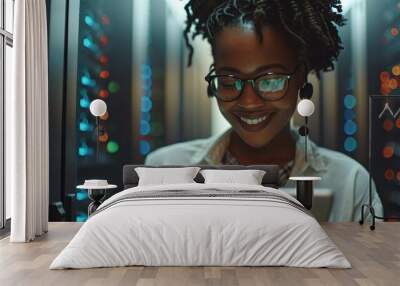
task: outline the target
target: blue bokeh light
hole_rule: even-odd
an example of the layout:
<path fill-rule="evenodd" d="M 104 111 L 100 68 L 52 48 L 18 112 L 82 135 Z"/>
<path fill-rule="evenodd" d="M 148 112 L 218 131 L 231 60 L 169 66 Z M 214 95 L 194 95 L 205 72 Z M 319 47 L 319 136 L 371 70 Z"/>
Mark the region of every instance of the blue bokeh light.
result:
<path fill-rule="evenodd" d="M 87 156 L 89 153 L 89 148 L 86 146 L 80 146 L 78 151 L 80 156 Z"/>
<path fill-rule="evenodd" d="M 85 75 L 81 77 L 81 83 L 84 85 L 90 85 L 91 81 L 91 79 L 87 76 Z"/>
<path fill-rule="evenodd" d="M 347 109 L 353 109 L 356 105 L 356 100 L 355 96 L 354 96 L 350 94 L 349 94 L 344 97 L 344 104 Z"/>
<path fill-rule="evenodd" d="M 83 75 L 81 78 L 81 81 L 82 85 L 93 87 L 96 85 L 96 82 L 87 75 Z"/>
<path fill-rule="evenodd" d="M 79 128 L 81 132 L 86 132 L 91 130 L 91 128 L 90 124 L 86 121 L 83 121 L 79 123 Z"/>
<path fill-rule="evenodd" d="M 81 190 L 80 190 L 76 192 L 76 196 L 75 197 L 78 201 L 82 201 L 88 199 L 88 196 L 87 191 Z"/>
<path fill-rule="evenodd" d="M 140 134 L 143 135 L 148 135 L 151 131 L 151 127 L 148 121 L 142 120 L 141 119 L 140 130 Z"/>
<path fill-rule="evenodd" d="M 152 102 L 150 98 L 146 96 L 143 96 L 141 99 L 141 111 L 144 112 L 149 112 L 152 108 Z"/>
<path fill-rule="evenodd" d="M 149 142 L 144 140 L 141 140 L 139 143 L 140 154 L 143 155 L 145 155 L 149 153 L 151 149 Z"/>
<path fill-rule="evenodd" d="M 81 98 L 80 101 L 80 107 L 83 108 L 89 108 L 90 104 L 89 98 L 85 97 L 83 98 Z"/>
<path fill-rule="evenodd" d="M 81 141 L 80 145 L 78 149 L 78 152 L 79 156 L 83 156 L 81 157 L 92 155 L 94 154 L 94 152 L 93 148 L 91 148 L 85 143 L 87 142 Z"/>
<path fill-rule="evenodd" d="M 93 45 L 93 43 L 90 39 L 85 37 L 84 39 L 83 37 L 83 46 L 90 49 Z"/>
<path fill-rule="evenodd" d="M 84 222 L 88 219 L 88 215 L 87 214 L 82 212 L 78 212 L 78 214 L 77 214 L 75 219 L 77 223 L 78 222 Z"/>
<path fill-rule="evenodd" d="M 90 16 L 88 16 L 88 15 L 84 17 L 84 21 L 88 26 L 93 27 L 95 23 L 94 19 Z"/>
<path fill-rule="evenodd" d="M 353 120 L 349 120 L 345 122 L 344 126 L 344 130 L 345 134 L 350 135 L 354 135 L 357 131 L 357 125 Z"/>
<path fill-rule="evenodd" d="M 141 67 L 141 75 L 142 79 L 148 79 L 152 77 L 152 70 L 151 66 L 147 64 L 143 64 Z"/>
<path fill-rule="evenodd" d="M 344 142 L 344 148 L 347 152 L 351 152 L 355 150 L 357 147 L 357 142 L 354 137 L 347 137 Z"/>

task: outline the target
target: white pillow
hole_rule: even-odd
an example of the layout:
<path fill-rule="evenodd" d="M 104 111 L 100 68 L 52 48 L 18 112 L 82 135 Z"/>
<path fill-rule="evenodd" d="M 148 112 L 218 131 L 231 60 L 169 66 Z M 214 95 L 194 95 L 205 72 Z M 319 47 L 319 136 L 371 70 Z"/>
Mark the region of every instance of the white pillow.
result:
<path fill-rule="evenodd" d="M 163 168 L 141 167 L 136 167 L 135 170 L 138 174 L 139 178 L 138 186 L 154 185 L 175 184 L 192 183 L 196 183 L 193 179 L 195 178 L 200 169 L 199 167 L 189 167 L 167 168 Z"/>
<path fill-rule="evenodd" d="M 257 185 L 261 185 L 263 177 L 266 172 L 262 170 L 225 170 L 211 169 L 201 170 L 200 172 L 204 178 L 206 183 L 229 183 L 244 184 Z"/>

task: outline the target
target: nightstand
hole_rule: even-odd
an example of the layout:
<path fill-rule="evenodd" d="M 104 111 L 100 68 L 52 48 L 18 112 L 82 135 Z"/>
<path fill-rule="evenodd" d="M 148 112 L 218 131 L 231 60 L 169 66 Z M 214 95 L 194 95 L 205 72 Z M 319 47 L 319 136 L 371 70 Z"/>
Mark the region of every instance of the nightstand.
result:
<path fill-rule="evenodd" d="M 321 177 L 310 177 L 305 176 L 301 177 L 291 177 L 288 179 L 295 181 L 296 181 L 296 196 L 297 200 L 303 204 L 305 208 L 309 210 L 312 208 L 313 192 L 313 181 L 321 180 Z"/>
<path fill-rule="evenodd" d="M 107 191 L 117 188 L 117 185 L 110 185 L 110 184 L 99 186 L 87 184 L 85 180 L 85 185 L 79 185 L 75 188 L 80 189 L 86 189 L 88 192 L 88 197 L 90 198 L 91 202 L 88 207 L 88 216 L 89 216 L 94 212 L 95 212 L 98 207 L 102 202 L 105 196 Z"/>

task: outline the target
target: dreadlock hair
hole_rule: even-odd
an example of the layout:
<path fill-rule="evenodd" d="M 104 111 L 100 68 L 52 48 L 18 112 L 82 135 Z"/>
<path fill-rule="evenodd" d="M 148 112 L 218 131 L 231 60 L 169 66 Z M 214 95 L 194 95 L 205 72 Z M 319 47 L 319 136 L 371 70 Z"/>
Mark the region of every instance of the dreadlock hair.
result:
<path fill-rule="evenodd" d="M 250 23 L 254 25 L 258 38 L 262 42 L 262 26 L 268 24 L 282 28 L 289 35 L 289 39 L 294 43 L 299 53 L 299 59 L 304 62 L 308 71 L 314 70 L 318 76 L 320 71 L 334 70 L 333 63 L 337 58 L 342 47 L 337 27 L 344 25 L 345 21 L 341 13 L 342 9 L 340 0 L 216 0 L 189 0 L 185 7 L 187 16 L 184 34 L 185 41 L 189 51 L 188 67 L 192 64 L 193 47 L 189 41 L 199 35 L 208 40 L 212 47 L 214 55 L 214 39 L 217 33 L 224 27 Z"/>

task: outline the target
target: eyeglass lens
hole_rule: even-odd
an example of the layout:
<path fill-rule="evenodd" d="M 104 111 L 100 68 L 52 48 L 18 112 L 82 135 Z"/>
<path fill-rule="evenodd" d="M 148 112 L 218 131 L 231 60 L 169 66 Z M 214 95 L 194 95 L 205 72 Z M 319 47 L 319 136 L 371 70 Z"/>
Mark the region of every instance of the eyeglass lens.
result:
<path fill-rule="evenodd" d="M 288 76 L 278 75 L 267 75 L 257 79 L 254 83 L 254 88 L 257 94 L 263 98 L 267 100 L 274 100 L 278 99 L 284 95 L 288 85 Z M 241 93 L 244 87 L 244 81 L 230 76 L 218 76 L 213 78 L 211 85 L 214 90 L 219 98 L 223 100 L 233 100 L 238 97 Z"/>

